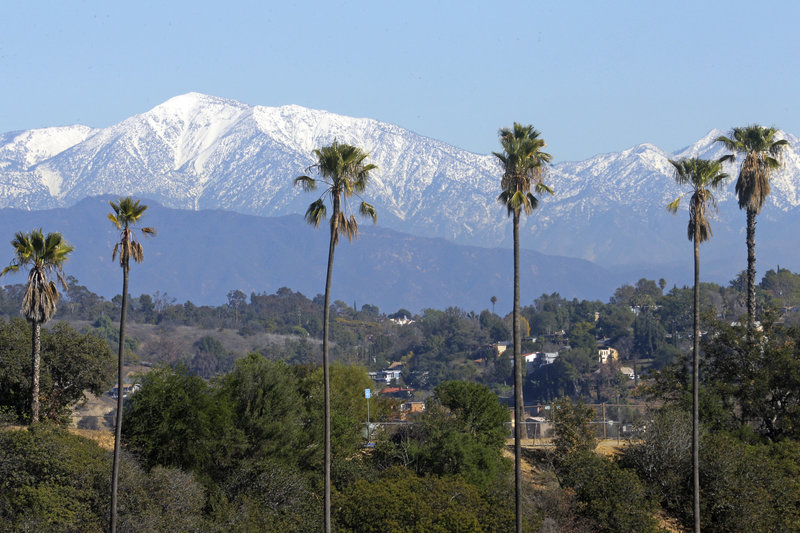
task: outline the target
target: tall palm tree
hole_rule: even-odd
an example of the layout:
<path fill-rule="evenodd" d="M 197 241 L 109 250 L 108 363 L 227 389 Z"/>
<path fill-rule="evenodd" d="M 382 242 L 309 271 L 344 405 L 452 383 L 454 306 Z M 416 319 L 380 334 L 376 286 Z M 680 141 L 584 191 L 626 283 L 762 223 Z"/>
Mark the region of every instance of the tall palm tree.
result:
<path fill-rule="evenodd" d="M 690 187 L 688 237 L 694 244 L 694 293 L 693 326 L 693 372 L 692 376 L 693 406 L 692 460 L 693 470 L 693 494 L 694 532 L 700 532 L 700 495 L 699 472 L 699 340 L 700 336 L 699 321 L 700 293 L 699 264 L 699 244 L 711 238 L 712 232 L 707 213 L 709 205 L 716 209 L 716 202 L 711 190 L 719 187 L 724 179 L 729 178 L 728 174 L 722 172 L 722 162 L 694 158 L 678 161 L 669 160 L 675 169 L 674 174 L 676 182 L 682 186 L 686 185 Z M 673 213 L 676 213 L 681 199 L 680 196 L 666 207 Z"/>
<path fill-rule="evenodd" d="M 41 325 L 47 322 L 54 315 L 59 297 L 56 283 L 48 278 L 48 274 L 54 273 L 66 292 L 67 286 L 62 267 L 73 247 L 66 242 L 60 233 L 50 233 L 45 236 L 40 228 L 29 233 L 18 232 L 11 242 L 15 255 L 10 265 L 3 269 L 0 276 L 17 271 L 22 267 L 30 265 L 30 269 L 21 308 L 21 312 L 32 325 L 32 376 L 31 399 L 31 424 L 39 422 L 39 389 L 41 334 Z"/>
<path fill-rule="evenodd" d="M 334 141 L 332 145 L 317 149 L 313 152 L 317 162 L 306 170 L 315 171 L 319 176 L 318 180 L 308 176 L 298 176 L 293 183 L 302 187 L 304 191 L 314 191 L 320 182 L 325 187 L 321 196 L 309 205 L 305 215 L 306 221 L 316 227 L 327 217 L 326 200 L 330 201 L 332 208 L 330 223 L 330 236 L 323 310 L 323 368 L 324 390 L 324 525 L 326 533 L 331 532 L 331 488 L 330 475 L 331 453 L 330 430 L 331 421 L 330 410 L 329 338 L 330 314 L 330 299 L 334 251 L 340 235 L 345 235 L 349 241 L 358 236 L 358 225 L 353 214 L 347 215 L 349 198 L 357 196 L 365 190 L 371 171 L 377 169 L 376 165 L 364 163 L 369 154 L 356 147 Z M 358 213 L 376 222 L 376 212 L 373 206 L 361 200 Z"/>
<path fill-rule="evenodd" d="M 143 260 L 143 249 L 141 244 L 136 238 L 134 227 L 139 221 L 148 207 L 130 197 L 120 198 L 119 203 L 109 202 L 114 212 L 108 214 L 108 218 L 120 232 L 120 241 L 115 244 L 112 254 L 112 261 L 118 256 L 123 273 L 123 284 L 121 308 L 118 351 L 118 376 L 117 399 L 117 412 L 115 428 L 115 438 L 112 473 L 112 483 L 110 527 L 112 533 L 116 531 L 117 511 L 118 478 L 121 441 L 121 432 L 123 408 L 123 369 L 126 313 L 127 307 L 130 258 L 140 264 Z M 150 227 L 143 227 L 139 230 L 145 235 L 155 235 L 155 230 Z"/>
<path fill-rule="evenodd" d="M 513 345 L 515 408 L 515 476 L 516 508 L 516 531 L 520 533 L 522 529 L 522 486 L 521 449 L 523 410 L 520 312 L 519 253 L 519 225 L 521 213 L 530 214 L 538 205 L 538 199 L 533 193 L 554 193 L 543 181 L 547 173 L 547 164 L 551 159 L 551 155 L 542 151 L 545 145 L 544 140 L 540 138 L 540 132 L 534 129 L 532 125 L 522 125 L 515 122 L 512 129 L 504 128 L 499 131 L 500 141 L 503 151 L 493 153 L 501 162 L 503 169 L 501 187 L 502 191 L 498 197 L 498 201 L 505 206 L 513 221 L 514 269 L 513 292 Z"/>
<path fill-rule="evenodd" d="M 781 166 L 783 153 L 789 144 L 786 139 L 776 140 L 777 129 L 773 127 L 762 127 L 757 124 L 733 129 L 729 137 L 723 136 L 717 137 L 714 141 L 723 143 L 725 147 L 734 153 L 721 157 L 719 162 L 734 162 L 737 154 L 744 156 L 735 187 L 739 208 L 746 210 L 747 221 L 746 225 L 747 263 L 747 296 L 748 330 L 754 325 L 756 311 L 755 290 L 756 271 L 755 266 L 755 235 L 756 215 L 759 214 L 770 191 L 770 175 Z"/>

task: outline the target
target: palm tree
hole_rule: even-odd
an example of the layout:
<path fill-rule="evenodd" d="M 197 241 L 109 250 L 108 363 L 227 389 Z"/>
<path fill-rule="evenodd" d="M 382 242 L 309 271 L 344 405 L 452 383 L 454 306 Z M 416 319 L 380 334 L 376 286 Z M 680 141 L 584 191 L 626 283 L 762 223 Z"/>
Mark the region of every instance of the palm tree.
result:
<path fill-rule="evenodd" d="M 519 245 L 519 223 L 521 213 L 530 214 L 538 205 L 538 198 L 531 192 L 553 194 L 553 190 L 543 183 L 547 168 L 546 164 L 551 160 L 551 155 L 542 151 L 545 143 L 533 126 L 514 123 L 512 129 L 504 128 L 499 131 L 500 142 L 504 152 L 493 152 L 503 166 L 501 185 L 502 191 L 497 200 L 505 206 L 513 221 L 513 239 L 514 251 L 513 340 L 514 379 L 515 399 L 515 481 L 516 503 L 516 533 L 522 532 L 522 489 L 521 446 L 523 414 L 522 374 L 520 320 Z"/>
<path fill-rule="evenodd" d="M 115 428 L 115 439 L 113 459 L 110 528 L 112 533 L 116 531 L 118 479 L 120 451 L 121 445 L 121 432 L 123 408 L 123 364 L 124 356 L 123 351 L 125 336 L 125 325 L 127 305 L 130 258 L 140 264 L 143 260 L 143 251 L 141 243 L 136 239 L 134 228 L 148 207 L 130 197 L 120 198 L 119 203 L 109 202 L 114 212 L 108 214 L 108 218 L 120 232 L 120 241 L 115 244 L 112 254 L 112 261 L 119 255 L 119 260 L 123 273 L 123 284 L 121 308 L 118 351 L 118 376 L 117 399 L 117 412 Z M 155 235 L 155 229 L 148 227 L 144 227 L 139 230 L 146 235 Z"/>
<path fill-rule="evenodd" d="M 31 424 L 39 422 L 39 389 L 41 334 L 41 325 L 47 322 L 54 315 L 59 297 L 56 283 L 48 278 L 48 273 L 55 273 L 65 292 L 68 288 L 63 274 L 62 266 L 74 248 L 65 241 L 60 233 L 50 233 L 45 236 L 40 228 L 29 233 L 17 232 L 11 244 L 16 254 L 10 265 L 0 272 L 0 276 L 10 272 L 16 272 L 22 267 L 30 265 L 30 269 L 21 308 L 21 312 L 32 325 L 32 373 L 31 408 Z"/>
<path fill-rule="evenodd" d="M 759 214 L 770 191 L 770 174 L 781 166 L 783 151 L 790 145 L 786 139 L 776 140 L 777 129 L 773 127 L 764 127 L 757 125 L 752 125 L 733 129 L 729 137 L 723 136 L 717 137 L 714 141 L 723 143 L 726 148 L 734 153 L 721 157 L 719 162 L 734 162 L 737 153 L 744 156 L 735 187 L 739 208 L 746 210 L 747 219 L 746 234 L 747 254 L 747 296 L 748 330 L 752 329 L 755 319 L 756 304 L 755 297 L 755 235 L 756 215 Z"/>
<path fill-rule="evenodd" d="M 699 264 L 699 244 L 711 238 L 712 232 L 707 214 L 709 204 L 716 209 L 716 202 L 711 190 L 719 187 L 724 179 L 729 178 L 728 174 L 722 172 L 722 162 L 693 158 L 679 161 L 669 160 L 675 169 L 674 178 L 679 185 L 690 185 L 691 195 L 689 202 L 689 219 L 687 235 L 694 245 L 693 364 L 692 384 L 693 396 L 693 424 L 692 449 L 694 532 L 700 532 L 700 495 L 699 472 L 699 340 L 700 336 L 699 321 L 700 293 Z M 666 207 L 673 213 L 677 212 L 681 196 Z"/>
<path fill-rule="evenodd" d="M 494 315 L 495 311 L 495 305 L 498 300 L 496 296 L 492 296 L 490 299 L 491 305 L 492 303 L 492 312 Z"/>
<path fill-rule="evenodd" d="M 358 225 L 353 214 L 347 215 L 348 207 L 347 200 L 353 196 L 357 196 L 365 190 L 371 171 L 377 168 L 374 164 L 366 164 L 367 153 L 356 147 L 334 141 L 332 145 L 317 149 L 313 152 L 317 162 L 306 170 L 315 171 L 320 177 L 316 179 L 304 175 L 296 178 L 293 183 L 302 187 L 304 191 L 314 191 L 320 182 L 325 186 L 321 196 L 309 205 L 304 220 L 316 227 L 327 217 L 326 198 L 332 205 L 332 212 L 330 222 L 330 236 L 323 310 L 323 368 L 324 390 L 324 525 L 326 533 L 331 532 L 331 487 L 330 476 L 331 454 L 330 429 L 330 390 L 329 357 L 330 298 L 334 252 L 340 235 L 345 235 L 350 242 L 358 233 Z M 359 210 L 361 215 L 376 221 L 376 212 L 373 206 L 361 200 Z"/>

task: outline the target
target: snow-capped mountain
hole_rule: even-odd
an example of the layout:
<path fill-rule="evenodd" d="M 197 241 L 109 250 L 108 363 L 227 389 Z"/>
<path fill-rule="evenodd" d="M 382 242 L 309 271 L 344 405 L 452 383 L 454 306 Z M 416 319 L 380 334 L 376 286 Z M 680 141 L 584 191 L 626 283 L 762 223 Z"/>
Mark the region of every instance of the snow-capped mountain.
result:
<path fill-rule="evenodd" d="M 493 156 L 474 154 L 389 124 L 370 119 L 347 117 L 296 106 L 271 107 L 255 106 L 191 92 L 171 99 L 151 110 L 104 129 L 75 126 L 0 134 L 0 207 L 40 209 L 73 205 L 84 197 L 104 194 L 133 195 L 156 200 L 168 207 L 188 209 L 219 209 L 266 216 L 302 214 L 313 197 L 292 186 L 293 179 L 313 163 L 312 150 L 337 140 L 364 148 L 378 168 L 364 197 L 377 207 L 380 225 L 421 236 L 446 238 L 458 243 L 489 247 L 510 245 L 510 227 L 504 209 L 496 203 L 501 169 Z M 558 163 L 551 168 L 549 180 L 556 194 L 542 199 L 539 210 L 523 220 L 522 246 L 546 253 L 589 259 L 606 266 L 681 262 L 691 252 L 685 236 L 686 213 L 673 218 L 664 207 L 682 192 L 675 186 L 668 160 L 691 156 L 719 157 L 725 150 L 712 139 L 725 132 L 715 130 L 686 148 L 671 154 L 647 143 L 616 153 L 598 155 L 585 161 Z M 760 240 L 769 238 L 771 222 L 800 224 L 800 197 L 795 176 L 800 175 L 800 154 L 796 136 L 781 134 L 792 143 L 783 168 L 773 178 L 772 192 L 764 209 Z M 740 239 L 744 218 L 736 207 L 731 178 L 729 186 L 717 193 L 721 217 L 714 224 L 715 238 L 707 247 L 725 246 Z M 730 269 L 728 254 L 709 255 Z M 726 170 L 734 177 L 737 170 L 732 166 Z"/>

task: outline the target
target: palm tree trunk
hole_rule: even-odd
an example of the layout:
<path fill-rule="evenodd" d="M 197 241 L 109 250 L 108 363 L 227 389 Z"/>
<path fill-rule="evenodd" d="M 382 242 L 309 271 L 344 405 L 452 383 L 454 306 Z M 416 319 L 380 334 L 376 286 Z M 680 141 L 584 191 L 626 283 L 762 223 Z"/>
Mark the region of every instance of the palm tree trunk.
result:
<path fill-rule="evenodd" d="M 515 396 L 515 437 L 514 441 L 515 457 L 515 493 L 516 533 L 522 533 L 522 488 L 521 447 L 524 404 L 522 386 L 521 339 L 520 324 L 520 291 L 519 268 L 519 225 L 520 213 L 518 209 L 513 214 L 514 269 L 513 320 L 513 327 L 514 386 Z"/>
<path fill-rule="evenodd" d="M 37 423 L 39 419 L 40 404 L 39 399 L 40 365 L 41 337 L 41 324 L 37 321 L 32 321 L 32 379 L 31 402 L 31 424 Z"/>
<path fill-rule="evenodd" d="M 110 517 L 110 529 L 111 533 L 116 533 L 117 511 L 118 479 L 121 447 L 121 432 L 123 412 L 123 370 L 125 330 L 128 290 L 129 264 L 123 263 L 123 291 L 122 295 L 118 352 L 118 391 L 116 419 L 112 474 L 111 506 Z"/>
<path fill-rule="evenodd" d="M 756 313 L 755 281 L 756 279 L 755 235 L 756 217 L 756 212 L 751 209 L 747 209 L 746 239 L 747 249 L 747 301 L 748 323 L 748 331 L 752 330 L 755 321 Z"/>
<path fill-rule="evenodd" d="M 700 292 L 699 241 L 699 224 L 696 224 L 694 240 L 694 296 L 693 325 L 693 362 L 692 385 L 693 396 L 692 415 L 692 455 L 693 477 L 693 501 L 694 529 L 695 533 L 700 533 L 700 491 L 699 468 L 699 347 L 700 330 L 699 323 Z"/>
<path fill-rule="evenodd" d="M 329 345 L 330 299 L 335 246 L 337 240 L 339 205 L 339 198 L 334 195 L 331 225 L 331 229 L 324 299 L 323 322 L 323 368 L 324 390 L 324 529 L 325 533 L 331 533 L 331 431 L 330 393 Z"/>

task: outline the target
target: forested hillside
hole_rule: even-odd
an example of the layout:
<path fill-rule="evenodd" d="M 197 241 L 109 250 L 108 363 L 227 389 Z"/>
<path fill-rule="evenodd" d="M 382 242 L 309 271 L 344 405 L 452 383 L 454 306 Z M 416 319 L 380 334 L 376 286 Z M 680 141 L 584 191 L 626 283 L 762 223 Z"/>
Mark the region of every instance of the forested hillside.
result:
<path fill-rule="evenodd" d="M 229 531 L 249 528 L 318 531 L 319 477 L 321 300 L 283 288 L 271 295 L 230 291 L 226 302 L 214 307 L 175 302 L 166 292 L 130 298 L 126 362 L 149 371 L 135 379 L 142 388 L 127 399 L 120 507 L 120 529 Z M 510 397 L 511 360 L 497 348 L 510 338 L 510 317 L 494 314 L 491 300 L 481 312 L 452 308 L 411 313 L 403 309 L 383 311 L 368 303 L 335 301 L 332 308 L 333 371 L 334 519 L 341 531 L 507 531 L 514 519 L 508 461 L 500 454 L 508 434 L 508 410 L 500 405 Z M 546 294 L 523 306 L 524 352 L 559 353 L 553 363 L 526 365 L 525 403 L 552 405 L 557 447 L 529 456 L 537 484 L 528 486 L 525 522 L 533 532 L 554 523 L 564 531 L 656 530 L 659 516 L 687 523 L 691 518 L 685 465 L 690 425 L 685 351 L 691 340 L 690 290 L 647 279 L 617 289 L 607 302 L 570 300 Z M 800 302 L 800 276 L 782 268 L 768 271 L 757 288 L 764 336 L 761 359 L 745 361 L 739 320 L 746 310 L 742 276 L 725 286 L 702 284 L 703 310 L 709 327 L 704 332 L 703 422 L 704 529 L 711 531 L 762 531 L 765 523 L 798 526 L 796 474 L 800 469 L 798 401 L 800 333 L 796 309 Z M 92 443 L 47 425 L 27 431 L 2 431 L 0 516 L 14 529 L 59 527 L 104 530 L 109 455 Z M 67 424 L 84 391 L 102 395 L 112 383 L 120 299 L 99 298 L 72 277 L 52 326 L 43 335 L 42 415 L 56 425 Z M 17 316 L 24 286 L 10 285 L 0 291 L 0 349 L 0 401 L 4 423 L 25 422 L 28 394 L 29 326 Z M 598 435 L 597 412 L 572 401 L 613 404 L 638 437 L 616 460 L 589 454 Z M 401 392 L 372 399 L 373 447 L 364 452 L 366 409 L 363 391 L 398 386 Z M 392 367 L 402 370 L 391 384 L 377 384 L 366 373 Z M 597 360 L 599 347 L 614 347 L 620 358 L 605 365 Z M 426 409 L 418 415 L 403 414 L 402 402 L 424 400 Z M 730 521 L 730 504 L 749 520 Z M 635 368 L 635 381 L 619 371 L 623 367 Z M 387 425 L 392 419 L 415 423 Z"/>

